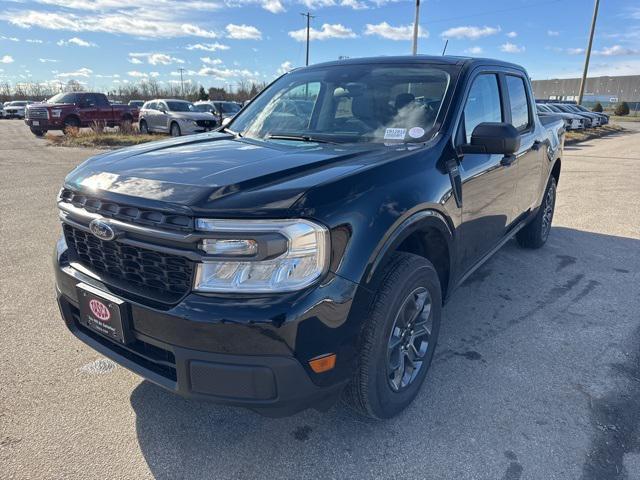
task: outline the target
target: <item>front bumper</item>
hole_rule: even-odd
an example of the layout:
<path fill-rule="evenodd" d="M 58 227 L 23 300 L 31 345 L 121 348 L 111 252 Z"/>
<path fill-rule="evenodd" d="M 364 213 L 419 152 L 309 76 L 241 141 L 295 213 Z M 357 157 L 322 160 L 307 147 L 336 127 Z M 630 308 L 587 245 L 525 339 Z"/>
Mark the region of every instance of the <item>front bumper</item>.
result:
<path fill-rule="evenodd" d="M 57 246 L 54 258 L 58 302 L 65 324 L 76 337 L 102 354 L 152 382 L 184 397 L 208 400 L 218 403 L 246 407 L 271 416 L 289 415 L 309 407 L 323 409 L 333 404 L 353 373 L 360 314 L 353 304 L 357 285 L 336 276 L 306 292 L 292 296 L 238 299 L 189 294 L 176 305 L 166 310 L 159 309 L 125 298 L 131 307 L 131 319 L 134 341 L 126 345 L 119 344 L 88 329 L 79 323 L 77 284 L 84 283 L 123 298 L 123 291 L 114 292 L 109 285 L 73 266 L 67 261 L 65 246 L 62 240 Z M 326 353 L 337 353 L 336 368 L 318 375 L 308 367 L 308 360 Z"/>
<path fill-rule="evenodd" d="M 59 119 L 55 119 L 25 118 L 24 123 L 31 128 L 45 130 L 59 130 L 63 129 L 63 122 Z"/>

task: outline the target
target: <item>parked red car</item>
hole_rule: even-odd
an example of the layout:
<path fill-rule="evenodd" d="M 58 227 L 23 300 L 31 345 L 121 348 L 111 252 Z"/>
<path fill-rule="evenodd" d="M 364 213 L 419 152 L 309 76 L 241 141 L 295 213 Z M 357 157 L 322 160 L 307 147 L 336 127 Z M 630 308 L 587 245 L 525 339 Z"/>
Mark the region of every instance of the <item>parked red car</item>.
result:
<path fill-rule="evenodd" d="M 42 136 L 49 130 L 65 130 L 71 128 L 91 127 L 98 124 L 110 127 L 119 126 L 126 124 L 130 125 L 138 119 L 138 108 L 125 105 L 119 105 L 111 104 L 105 95 L 101 93 L 91 93 L 81 92 L 79 93 L 60 93 L 43 103 L 29 105 L 25 115 L 25 123 L 29 126 L 32 133 L 37 136 Z"/>

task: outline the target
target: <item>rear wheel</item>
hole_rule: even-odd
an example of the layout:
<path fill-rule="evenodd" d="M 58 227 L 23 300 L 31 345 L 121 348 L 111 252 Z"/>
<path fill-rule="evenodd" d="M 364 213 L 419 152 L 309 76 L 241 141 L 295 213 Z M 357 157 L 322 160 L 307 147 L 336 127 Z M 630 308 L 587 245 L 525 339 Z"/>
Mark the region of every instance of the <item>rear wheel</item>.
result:
<path fill-rule="evenodd" d="M 530 223 L 519 231 L 516 235 L 516 238 L 521 247 L 534 249 L 542 247 L 547 241 L 551 228 L 555 208 L 556 192 L 556 181 L 554 177 L 550 177 L 543 199 L 542 203 L 536 215 Z"/>
<path fill-rule="evenodd" d="M 181 131 L 179 125 L 175 122 L 174 121 L 171 125 L 170 130 L 170 134 L 172 137 L 176 137 L 181 136 Z"/>
<path fill-rule="evenodd" d="M 396 252 L 384 268 L 380 285 L 378 289 L 364 330 L 357 371 L 345 392 L 345 400 L 360 414 L 374 418 L 389 418 L 395 416 L 407 407 L 417 395 L 432 361 L 439 332 L 442 303 L 439 278 L 432 264 L 423 257 L 403 252 Z"/>

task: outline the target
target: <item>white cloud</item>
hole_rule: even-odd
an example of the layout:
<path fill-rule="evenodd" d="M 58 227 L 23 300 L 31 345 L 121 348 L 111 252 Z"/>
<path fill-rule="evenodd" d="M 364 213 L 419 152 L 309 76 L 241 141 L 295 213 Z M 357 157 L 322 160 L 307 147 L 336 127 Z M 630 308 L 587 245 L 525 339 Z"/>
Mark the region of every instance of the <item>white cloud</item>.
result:
<path fill-rule="evenodd" d="M 12 56 L 8 55 L 5 55 L 0 58 L 0 63 L 5 64 L 9 64 L 14 62 L 14 60 Z"/>
<path fill-rule="evenodd" d="M 113 13 L 82 15 L 44 11 L 25 10 L 16 12 L 0 13 L 0 19 L 5 20 L 14 25 L 24 28 L 38 27 L 53 30 L 64 30 L 78 32 L 84 31 L 131 35 L 149 38 L 172 38 L 184 36 L 193 36 L 207 38 L 217 38 L 218 34 L 195 25 L 171 20 L 172 14 L 158 15 L 155 10 L 151 10 L 152 14 L 140 10 L 134 11 L 120 11 Z"/>
<path fill-rule="evenodd" d="M 369 8 L 367 4 L 359 0 L 342 0 L 340 4 L 340 5 L 345 7 L 349 7 L 355 10 L 358 10 L 365 9 Z"/>
<path fill-rule="evenodd" d="M 454 27 L 446 30 L 440 35 L 444 38 L 463 39 L 461 38 L 476 39 L 496 34 L 501 31 L 501 27 L 492 27 L 486 26 L 482 27 L 472 26 L 462 26 L 458 27 Z"/>
<path fill-rule="evenodd" d="M 153 78 L 156 78 L 160 76 L 160 73 L 156 71 L 153 71 L 149 73 L 149 76 Z"/>
<path fill-rule="evenodd" d="M 500 48 L 501 51 L 507 53 L 519 53 L 524 52 L 525 48 L 526 47 L 520 46 L 519 46 L 510 42 L 506 42 L 506 43 L 501 45 Z"/>
<path fill-rule="evenodd" d="M 620 45 L 612 45 L 614 46 L 604 48 L 600 50 L 593 50 L 594 55 L 609 56 L 617 56 L 636 55 L 640 54 L 640 50 L 636 49 L 623 47 Z"/>
<path fill-rule="evenodd" d="M 142 63 L 142 60 L 146 60 L 148 64 L 155 65 L 162 65 L 181 64 L 185 64 L 184 60 L 162 53 L 129 53 L 129 61 L 133 64 L 138 64 Z"/>
<path fill-rule="evenodd" d="M 293 65 L 291 61 L 284 61 L 280 66 L 277 71 L 278 76 L 288 72 L 293 69 Z"/>
<path fill-rule="evenodd" d="M 389 25 L 386 21 L 379 24 L 367 24 L 364 33 L 366 35 L 375 35 L 387 39 L 399 41 L 400 40 L 411 40 L 413 36 L 413 25 L 398 26 L 396 27 Z M 428 38 L 429 33 L 420 26 L 418 36 L 422 38 Z"/>
<path fill-rule="evenodd" d="M 90 77 L 93 72 L 91 69 L 84 67 L 72 72 L 60 73 L 57 74 L 56 77 L 61 78 L 78 77 L 82 77 L 86 78 Z"/>
<path fill-rule="evenodd" d="M 39 62 L 44 63 L 57 63 L 58 61 L 58 60 L 46 58 L 39 58 Z"/>
<path fill-rule="evenodd" d="M 219 65 L 223 63 L 221 59 L 206 57 L 201 57 L 200 59 L 204 64 L 211 65 Z"/>
<path fill-rule="evenodd" d="M 325 40 L 335 38 L 345 39 L 358 37 L 351 29 L 340 24 L 322 24 L 321 30 L 310 28 L 310 40 Z M 306 41 L 306 28 L 288 32 L 288 35 L 295 40 L 301 42 Z"/>
<path fill-rule="evenodd" d="M 59 40 L 57 43 L 58 46 L 70 46 L 72 45 L 82 47 L 93 47 L 97 46 L 95 43 L 87 41 L 77 37 L 73 37 L 67 40 Z"/>
<path fill-rule="evenodd" d="M 509 38 L 514 38 L 518 36 L 517 32 L 513 31 L 511 31 L 506 34 L 506 36 Z"/>
<path fill-rule="evenodd" d="M 585 53 L 585 49 L 583 48 L 567 48 L 565 52 L 571 55 L 580 55 Z"/>
<path fill-rule="evenodd" d="M 36 39 L 27 39 L 25 40 L 27 43 L 38 44 L 42 44 L 43 42 L 42 40 Z"/>
<path fill-rule="evenodd" d="M 267 0 L 262 2 L 262 7 L 266 10 L 272 13 L 280 13 L 285 11 L 285 9 L 280 0 Z"/>
<path fill-rule="evenodd" d="M 561 32 L 552 30 L 547 30 L 547 35 L 552 37 L 559 36 Z"/>
<path fill-rule="evenodd" d="M 148 74 L 143 72 L 137 71 L 133 70 L 135 71 L 131 71 L 127 72 L 128 75 L 135 78 L 147 78 L 148 76 Z"/>
<path fill-rule="evenodd" d="M 10 41 L 15 42 L 19 42 L 19 39 L 16 37 L 9 37 L 2 35 L 0 35 L 0 40 Z"/>
<path fill-rule="evenodd" d="M 217 43 L 201 43 L 189 45 L 185 48 L 188 50 L 199 50 L 213 52 L 220 50 L 227 50 L 231 47 L 223 44 Z"/>
<path fill-rule="evenodd" d="M 248 25 L 242 24 L 243 25 L 228 24 L 226 27 L 227 37 L 233 39 L 243 39 L 258 40 L 262 39 L 262 35 L 260 31 L 256 27 Z"/>
<path fill-rule="evenodd" d="M 465 50 L 465 54 L 466 53 L 473 55 L 478 55 L 483 53 L 483 49 L 479 46 L 474 46 Z"/>
<path fill-rule="evenodd" d="M 200 70 L 197 73 L 202 76 L 211 76 L 218 80 L 225 80 L 238 78 L 251 79 L 256 79 L 260 76 L 259 72 L 253 72 L 249 70 L 245 69 L 233 69 L 223 68 L 205 67 Z"/>

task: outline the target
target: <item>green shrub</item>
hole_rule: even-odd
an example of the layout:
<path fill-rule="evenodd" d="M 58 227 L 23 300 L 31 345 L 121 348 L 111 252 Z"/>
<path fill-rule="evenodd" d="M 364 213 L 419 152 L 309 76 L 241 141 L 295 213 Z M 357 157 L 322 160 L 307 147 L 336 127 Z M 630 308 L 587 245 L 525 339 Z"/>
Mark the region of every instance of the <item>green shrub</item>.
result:
<path fill-rule="evenodd" d="M 629 106 L 627 102 L 621 102 L 616 105 L 614 112 L 615 115 L 620 116 L 625 116 L 629 114 L 630 112 Z"/>
<path fill-rule="evenodd" d="M 601 103 L 599 102 L 597 102 L 594 106 L 592 110 L 594 112 L 599 112 L 599 113 L 603 112 L 603 107 Z"/>

